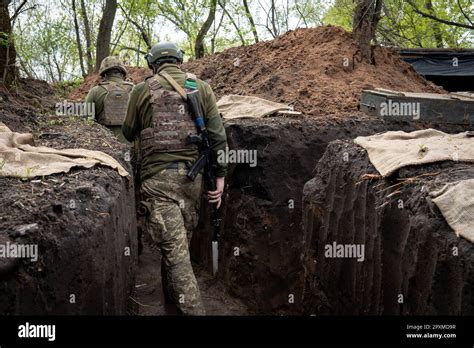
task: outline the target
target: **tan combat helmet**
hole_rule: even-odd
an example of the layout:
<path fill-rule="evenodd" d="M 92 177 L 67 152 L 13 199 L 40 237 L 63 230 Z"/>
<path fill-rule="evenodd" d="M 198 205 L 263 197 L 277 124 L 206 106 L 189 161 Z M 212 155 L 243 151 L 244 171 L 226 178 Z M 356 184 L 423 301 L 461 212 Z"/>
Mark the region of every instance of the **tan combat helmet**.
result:
<path fill-rule="evenodd" d="M 125 76 L 127 75 L 127 71 L 125 66 L 118 56 L 108 56 L 102 60 L 99 71 L 99 73 L 102 77 L 108 71 L 113 68 L 121 70 L 124 74 Z"/>

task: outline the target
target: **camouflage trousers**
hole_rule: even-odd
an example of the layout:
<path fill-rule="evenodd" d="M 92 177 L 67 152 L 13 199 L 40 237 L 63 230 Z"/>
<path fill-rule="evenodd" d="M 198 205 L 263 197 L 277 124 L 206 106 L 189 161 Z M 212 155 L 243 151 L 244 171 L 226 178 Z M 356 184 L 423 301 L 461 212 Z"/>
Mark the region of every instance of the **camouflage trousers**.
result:
<path fill-rule="evenodd" d="M 184 315 L 205 315 L 205 310 L 201 300 L 200 293 L 190 260 L 189 245 L 193 231 L 197 225 L 199 217 L 198 213 L 202 188 L 202 176 L 198 175 L 193 183 L 186 176 L 187 170 L 184 164 L 180 164 L 179 169 L 166 169 L 143 182 L 141 188 L 144 199 L 151 203 L 151 212 L 147 221 L 147 229 L 154 245 L 161 251 L 163 264 L 165 271 L 168 294 L 174 303 Z"/>

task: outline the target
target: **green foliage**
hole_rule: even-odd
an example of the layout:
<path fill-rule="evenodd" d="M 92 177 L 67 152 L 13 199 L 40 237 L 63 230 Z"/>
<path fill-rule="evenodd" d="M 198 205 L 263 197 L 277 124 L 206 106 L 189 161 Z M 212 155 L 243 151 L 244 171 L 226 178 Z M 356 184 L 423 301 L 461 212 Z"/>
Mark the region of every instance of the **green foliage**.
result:
<path fill-rule="evenodd" d="M 379 40 L 385 42 L 403 47 L 468 47 L 472 46 L 474 39 L 472 31 L 461 28 L 440 23 L 431 19 L 423 17 L 415 12 L 410 4 L 403 0 L 388 0 L 386 4 L 384 15 L 379 25 Z M 431 0 L 433 7 L 432 11 L 428 10 L 425 6 L 428 0 L 413 0 L 418 9 L 442 19 L 462 23 L 467 21 L 459 8 L 459 4 L 474 21 L 474 11 L 470 0 L 450 0 Z"/>
<path fill-rule="evenodd" d="M 323 23 L 326 24 L 336 25 L 342 27 L 348 31 L 352 30 L 352 19 L 355 7 L 355 2 L 352 0 L 336 0 L 334 4 L 327 12 L 323 19 Z"/>
<path fill-rule="evenodd" d="M 87 117 L 85 118 L 84 119 L 84 124 L 85 124 L 89 126 L 93 126 L 95 123 L 94 119 L 91 117 Z"/>
<path fill-rule="evenodd" d="M 57 83 L 61 92 L 66 93 L 80 83 L 82 75 L 71 0 L 28 0 L 29 10 L 20 14 L 14 23 L 13 39 L 21 62 L 21 74 Z M 146 36 L 151 45 L 161 41 L 174 41 L 186 51 L 185 60 L 193 57 L 196 37 L 209 12 L 211 0 L 119 0 L 113 28 L 110 48 L 111 54 L 118 55 L 129 65 L 145 67 L 144 52 L 148 51 Z M 337 25 L 351 31 L 355 0 L 247 0 L 260 40 L 265 40 L 295 28 L 316 26 L 322 23 Z M 384 0 L 382 14 L 375 40 L 380 44 L 404 47 L 470 47 L 474 44 L 474 31 L 440 23 L 422 17 L 404 0 Z M 233 46 L 252 44 L 255 40 L 251 25 L 242 0 L 219 0 L 214 21 L 204 40 L 206 54 L 220 51 Z M 419 9 L 443 19 L 463 23 L 469 23 L 465 16 L 474 22 L 474 8 L 472 0 L 414 0 Z M 94 58 L 99 25 L 103 10 L 104 0 L 83 0 L 91 30 L 91 52 Z M 84 18 L 81 9 L 82 0 L 75 0 L 77 17 L 84 64 L 87 68 Z M 11 38 L 0 32 L 0 46 L 8 45 Z M 429 1 L 434 5 L 431 11 L 425 7 Z M 272 1 L 275 6 L 272 11 Z"/>
<path fill-rule="evenodd" d="M 444 24 L 422 16 L 416 13 L 411 5 L 404 0 L 385 0 L 381 19 L 379 23 L 377 34 L 377 41 L 383 44 L 404 47 L 424 47 L 428 48 L 443 47 L 471 47 L 474 42 L 474 35 L 472 31 L 458 27 Z M 470 0 L 431 0 L 433 7 L 431 11 L 426 8 L 427 0 L 413 0 L 418 9 L 442 19 L 460 23 L 468 23 L 460 8 L 462 8 L 467 16 L 474 22 L 474 7 Z M 327 12 L 323 20 L 325 24 L 339 25 L 348 30 L 352 30 L 352 20 L 355 4 L 353 0 L 336 0 L 334 4 Z"/>
<path fill-rule="evenodd" d="M 62 119 L 56 118 L 52 118 L 47 121 L 47 125 L 51 127 L 58 125 L 60 125 L 64 124 L 64 120 Z"/>
<path fill-rule="evenodd" d="M 0 46 L 5 47 L 7 47 L 10 43 L 10 38 L 9 34 L 4 32 L 0 32 Z"/>
<path fill-rule="evenodd" d="M 422 144 L 419 144 L 419 153 L 423 153 L 427 152 L 428 148 L 427 149 L 426 145 Z"/>
<path fill-rule="evenodd" d="M 66 95 L 70 93 L 70 92 L 78 87 L 83 83 L 84 79 L 82 78 L 76 78 L 71 80 L 65 81 L 58 81 L 55 85 L 57 91 L 62 95 Z"/>
<path fill-rule="evenodd" d="M 35 170 L 35 168 L 31 167 L 26 167 L 25 170 L 25 176 L 21 179 L 23 180 L 27 180 L 28 178 L 32 177 L 33 173 Z"/>
<path fill-rule="evenodd" d="M 323 22 L 323 15 L 327 12 L 328 8 L 326 1 L 307 0 L 295 0 L 291 8 L 292 11 L 297 14 L 296 16 L 298 20 L 297 26 L 311 27 L 312 26 L 321 25 Z"/>
<path fill-rule="evenodd" d="M 15 28 L 15 43 L 18 54 L 24 63 L 27 71 L 22 71 L 33 77 L 53 81 L 57 81 L 68 80 L 76 77 L 78 62 L 77 50 L 75 45 L 74 34 L 71 24 L 67 7 L 62 7 L 54 6 L 46 2 L 40 5 L 34 10 L 28 11 L 28 16 L 19 20 Z"/>

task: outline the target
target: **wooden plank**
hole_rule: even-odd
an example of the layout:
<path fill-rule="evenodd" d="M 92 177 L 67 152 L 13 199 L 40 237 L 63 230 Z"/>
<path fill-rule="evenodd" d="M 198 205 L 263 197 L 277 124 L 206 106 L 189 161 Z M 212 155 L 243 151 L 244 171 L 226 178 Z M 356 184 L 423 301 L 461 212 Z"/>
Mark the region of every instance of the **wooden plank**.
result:
<path fill-rule="evenodd" d="M 406 91 L 405 96 L 413 98 L 423 99 L 442 100 L 450 100 L 452 99 L 449 94 L 426 93 L 420 92 L 407 92 Z"/>
<path fill-rule="evenodd" d="M 469 102 L 474 101 L 474 93 L 460 92 L 445 94 L 432 93 L 416 92 L 399 92 L 381 88 L 377 88 L 374 90 L 363 90 L 363 93 L 371 93 L 389 97 L 393 96 L 415 98 L 421 99 L 454 100 L 452 99 L 459 100 L 463 100 Z"/>
<path fill-rule="evenodd" d="M 302 115 L 302 112 L 286 110 L 281 110 L 276 112 L 279 115 Z"/>
<path fill-rule="evenodd" d="M 403 96 L 405 95 L 404 92 L 397 91 L 388 89 L 380 88 L 375 88 L 375 91 L 380 92 L 385 94 L 389 94 L 394 95 Z"/>
<path fill-rule="evenodd" d="M 360 103 L 360 110 L 370 115 L 382 118 L 397 120 L 414 122 L 421 121 L 467 125 L 474 126 L 474 100 L 463 100 L 451 98 L 449 95 L 445 95 L 421 93 L 410 93 L 406 92 L 403 96 L 384 93 L 377 91 L 367 90 L 362 92 Z"/>
<path fill-rule="evenodd" d="M 465 100 L 463 99 L 470 100 L 474 100 L 474 93 L 468 92 L 453 92 L 449 94 L 456 98 L 456 97 L 460 97 L 460 100 Z"/>

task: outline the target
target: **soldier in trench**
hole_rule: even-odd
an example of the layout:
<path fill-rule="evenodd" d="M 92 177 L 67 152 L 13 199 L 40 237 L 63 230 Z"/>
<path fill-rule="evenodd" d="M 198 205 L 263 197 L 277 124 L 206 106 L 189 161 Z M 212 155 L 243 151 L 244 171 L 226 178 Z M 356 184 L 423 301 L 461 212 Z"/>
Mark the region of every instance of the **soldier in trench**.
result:
<path fill-rule="evenodd" d="M 95 112 L 94 118 L 99 123 L 107 127 L 120 141 L 129 145 L 128 141 L 124 138 L 121 129 L 126 113 L 130 92 L 133 87 L 133 83 L 125 80 L 127 76 L 127 69 L 121 60 L 117 57 L 113 56 L 109 56 L 102 60 L 99 71 L 102 78 L 101 82 L 90 90 L 86 98 L 86 103 L 93 103 Z"/>
<path fill-rule="evenodd" d="M 122 127 L 123 135 L 130 141 L 139 140 L 142 161 L 140 173 L 141 192 L 149 207 L 150 212 L 147 218 L 147 230 L 154 247 L 158 248 L 162 256 L 162 276 L 165 293 L 165 300 L 174 305 L 178 312 L 185 315 L 206 315 L 190 260 L 189 245 L 193 231 L 198 224 L 200 199 L 203 187 L 202 177 L 200 173 L 193 182 L 186 177 L 187 170 L 198 157 L 198 151 L 195 145 L 190 144 L 186 141 L 189 134 L 197 132 L 189 107 L 180 95 L 186 90 L 198 90 L 214 158 L 217 158 L 218 151 L 224 151 L 227 146 L 227 138 L 212 89 L 208 84 L 192 75 L 184 72 L 180 69 L 184 52 L 172 43 L 160 43 L 152 47 L 145 57 L 154 75 L 133 88 L 126 117 Z M 217 163 L 217 190 L 207 192 L 208 201 L 220 206 L 227 167 L 226 163 Z"/>

